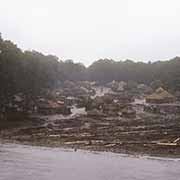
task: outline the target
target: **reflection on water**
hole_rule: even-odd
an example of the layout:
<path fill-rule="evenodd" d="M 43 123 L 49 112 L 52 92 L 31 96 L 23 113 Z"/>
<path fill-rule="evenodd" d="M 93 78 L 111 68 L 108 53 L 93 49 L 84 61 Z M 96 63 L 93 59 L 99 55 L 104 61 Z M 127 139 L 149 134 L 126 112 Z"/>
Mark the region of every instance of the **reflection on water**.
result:
<path fill-rule="evenodd" d="M 76 152 L 69 150 L 65 150 L 57 148 L 52 149 L 50 148 L 45 148 L 26 146 L 11 144 L 0 144 L 0 180 L 42 180 L 51 180 L 49 179 L 58 180 L 103 180 L 136 180 L 134 179 L 143 180 L 176 180 L 180 179 L 180 159 L 170 159 L 162 158 L 156 159 L 144 157 L 139 158 L 119 155 L 114 154 L 110 153 L 92 153 L 81 151 Z"/>

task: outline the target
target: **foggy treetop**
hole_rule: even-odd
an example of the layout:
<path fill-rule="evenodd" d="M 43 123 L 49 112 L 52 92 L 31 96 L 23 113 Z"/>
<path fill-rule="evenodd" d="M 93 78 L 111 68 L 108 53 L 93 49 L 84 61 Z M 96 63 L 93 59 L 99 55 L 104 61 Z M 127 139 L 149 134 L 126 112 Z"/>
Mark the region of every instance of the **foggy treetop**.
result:
<path fill-rule="evenodd" d="M 61 61 L 56 56 L 50 55 L 43 55 L 42 53 L 35 51 L 23 51 L 17 47 L 14 43 L 8 40 L 4 40 L 0 34 L 0 80 L 1 84 L 0 91 L 0 95 L 3 95 L 20 92 L 37 92 L 43 88 L 51 88 L 56 87 L 66 80 L 78 81 L 82 80 L 97 81 L 102 84 L 109 82 L 113 80 L 120 81 L 135 81 L 141 83 L 149 84 L 155 80 L 159 80 L 163 83 L 169 88 L 176 90 L 179 90 L 180 86 L 180 57 L 176 57 L 173 59 L 166 61 L 158 61 L 153 63 L 135 62 L 130 60 L 122 61 L 115 61 L 111 59 L 101 59 L 96 61 L 86 68 L 83 64 L 79 63 L 75 63 L 71 60 Z"/>

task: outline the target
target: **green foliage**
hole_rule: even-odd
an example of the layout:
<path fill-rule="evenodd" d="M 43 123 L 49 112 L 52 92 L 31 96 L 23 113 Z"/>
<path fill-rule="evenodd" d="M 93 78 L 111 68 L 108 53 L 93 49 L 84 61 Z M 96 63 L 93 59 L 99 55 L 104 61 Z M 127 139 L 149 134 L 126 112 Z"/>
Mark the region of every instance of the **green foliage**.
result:
<path fill-rule="evenodd" d="M 74 63 L 72 60 L 60 61 L 56 56 L 50 55 L 44 55 L 41 53 L 34 51 L 26 51 L 24 52 L 20 49 L 12 42 L 7 40 L 3 40 L 0 33 L 0 84 L 1 82 L 0 91 L 0 97 L 8 97 L 13 94 L 18 92 L 31 93 L 38 94 L 42 89 L 46 89 L 53 88 L 59 85 L 61 81 L 70 80 L 75 81 L 84 80 L 97 81 L 102 84 L 109 82 L 113 80 L 119 81 L 136 82 L 141 83 L 150 84 L 154 87 L 161 85 L 168 87 L 175 90 L 180 90 L 180 58 L 178 57 L 168 61 L 159 61 L 154 63 L 150 62 L 148 63 L 138 62 L 136 63 L 130 60 L 122 61 L 117 62 L 111 59 L 102 59 L 95 61 L 92 65 L 87 68 L 82 64 L 78 63 Z M 129 82 L 129 86 L 133 86 L 135 85 Z"/>
<path fill-rule="evenodd" d="M 130 60 L 115 62 L 117 61 L 110 60 L 104 59 L 106 60 L 100 60 L 93 63 L 87 70 L 89 77 L 90 80 L 97 80 L 104 83 L 114 80 L 121 81 L 134 81 L 139 83 L 152 84 L 150 83 L 155 84 L 152 86 L 156 86 L 160 85 L 163 86 L 168 87 L 175 90 L 180 90 L 180 57 L 175 57 L 175 58 L 168 61 L 159 61 L 152 63 L 134 62 Z"/>

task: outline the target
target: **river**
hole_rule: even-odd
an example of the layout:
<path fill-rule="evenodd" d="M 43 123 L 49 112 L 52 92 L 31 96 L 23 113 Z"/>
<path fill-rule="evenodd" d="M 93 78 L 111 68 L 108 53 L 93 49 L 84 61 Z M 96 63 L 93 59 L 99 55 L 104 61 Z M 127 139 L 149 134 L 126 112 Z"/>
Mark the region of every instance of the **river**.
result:
<path fill-rule="evenodd" d="M 15 144 L 0 144 L 0 180 L 180 180 L 180 159 L 160 158 L 145 157 L 145 156 L 136 157 L 125 155 L 121 155 L 110 153 L 95 153 L 84 151 L 76 151 L 57 148 L 48 148 L 27 146 Z"/>

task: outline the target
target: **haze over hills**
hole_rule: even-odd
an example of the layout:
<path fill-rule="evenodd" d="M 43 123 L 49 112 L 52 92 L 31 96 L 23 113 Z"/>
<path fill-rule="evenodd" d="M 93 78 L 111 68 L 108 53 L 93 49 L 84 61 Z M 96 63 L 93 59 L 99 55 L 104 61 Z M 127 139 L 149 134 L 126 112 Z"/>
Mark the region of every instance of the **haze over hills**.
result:
<path fill-rule="evenodd" d="M 18 92 L 39 92 L 40 89 L 45 88 L 49 88 L 56 87 L 62 82 L 66 80 L 78 81 L 83 80 L 96 81 L 103 84 L 109 82 L 113 80 L 120 81 L 136 81 L 134 82 L 149 84 L 155 81 L 159 80 L 168 88 L 176 90 L 179 90 L 180 86 L 180 58 L 176 57 L 170 60 L 166 61 L 159 61 L 151 63 L 137 62 L 133 62 L 132 60 L 120 61 L 115 61 L 111 59 L 101 59 L 96 61 L 87 67 L 80 63 L 75 63 L 71 60 L 63 61 L 59 60 L 56 56 L 50 55 L 45 55 L 39 52 L 35 51 L 23 51 L 17 47 L 14 43 L 8 40 L 4 40 L 1 36 L 0 38 L 0 78 L 1 86 L 0 93 L 1 95 Z"/>

